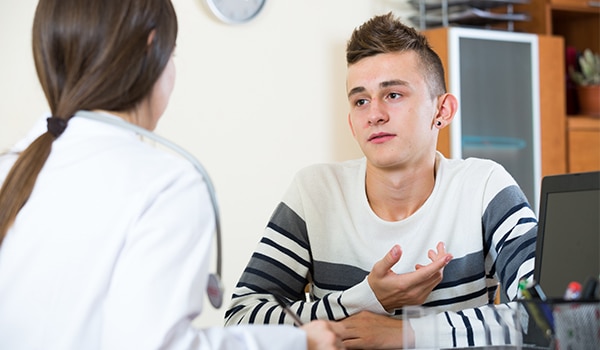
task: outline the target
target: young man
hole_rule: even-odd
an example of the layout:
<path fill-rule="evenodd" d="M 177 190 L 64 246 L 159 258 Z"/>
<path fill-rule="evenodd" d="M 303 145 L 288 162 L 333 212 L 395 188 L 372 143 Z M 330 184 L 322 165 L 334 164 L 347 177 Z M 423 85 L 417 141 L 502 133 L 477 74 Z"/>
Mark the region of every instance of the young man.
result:
<path fill-rule="evenodd" d="M 533 274 L 537 221 L 524 195 L 512 177 L 496 162 L 481 159 L 449 160 L 435 150 L 439 130 L 449 125 L 457 111 L 457 99 L 446 91 L 442 63 L 423 36 L 388 14 L 374 17 L 355 30 L 347 46 L 347 92 L 350 108 L 348 119 L 351 130 L 365 157 L 337 164 L 314 165 L 300 171 L 269 221 L 265 233 L 234 291 L 232 303 L 225 317 L 228 325 L 244 323 L 291 323 L 272 295 L 284 297 L 302 320 L 321 319 L 337 320 L 347 348 L 397 348 L 403 345 L 402 307 L 410 305 L 422 305 L 438 310 L 439 347 L 487 344 L 485 334 L 476 332 L 485 322 L 494 323 L 495 315 L 484 306 L 493 303 L 498 284 L 510 299 L 516 298 L 518 280 Z M 429 325 L 411 321 L 415 344 L 426 344 Z M 309 299 L 305 298 L 305 286 L 309 287 Z"/>

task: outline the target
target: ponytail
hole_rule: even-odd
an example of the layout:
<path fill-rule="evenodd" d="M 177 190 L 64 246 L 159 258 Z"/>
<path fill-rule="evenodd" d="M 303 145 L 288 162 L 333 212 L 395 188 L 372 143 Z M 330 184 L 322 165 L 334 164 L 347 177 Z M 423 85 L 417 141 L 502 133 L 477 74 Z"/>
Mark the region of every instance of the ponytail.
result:
<path fill-rule="evenodd" d="M 164 69 L 174 49 L 177 33 L 177 19 L 171 0 L 39 0 L 35 14 L 32 32 L 33 54 L 38 77 L 53 116 L 48 119 L 48 131 L 41 135 L 20 154 L 0 189 L 0 244 L 13 224 L 19 211 L 26 203 L 31 195 L 38 176 L 51 151 L 53 141 L 60 136 L 67 126 L 68 121 L 77 110 L 102 110 L 118 112 L 132 111 L 149 95 Z M 149 50 L 148 39 L 152 31 L 156 33 Z"/>
<path fill-rule="evenodd" d="M 40 136 L 22 152 L 8 174 L 0 190 L 0 246 L 8 230 L 13 224 L 17 214 L 27 201 L 32 193 L 37 177 L 50 153 L 53 142 L 55 138 L 49 131 Z"/>

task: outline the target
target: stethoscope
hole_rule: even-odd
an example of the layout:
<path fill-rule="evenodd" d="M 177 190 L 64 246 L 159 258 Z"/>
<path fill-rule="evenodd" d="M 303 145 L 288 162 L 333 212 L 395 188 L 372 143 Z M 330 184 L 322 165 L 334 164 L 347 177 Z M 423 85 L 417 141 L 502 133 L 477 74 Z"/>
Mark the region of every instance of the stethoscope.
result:
<path fill-rule="evenodd" d="M 209 273 L 207 287 L 207 295 L 209 300 L 213 307 L 220 308 L 222 304 L 224 291 L 221 281 L 221 240 L 220 217 L 213 184 L 207 172 L 200 162 L 191 154 L 182 148 L 168 140 L 148 130 L 128 122 L 121 118 L 104 115 L 100 113 L 88 111 L 78 111 L 74 116 L 98 121 L 113 125 L 130 130 L 157 143 L 162 145 L 175 152 L 188 160 L 201 175 L 206 183 L 214 213 L 216 230 L 215 229 L 216 239 L 216 273 Z"/>

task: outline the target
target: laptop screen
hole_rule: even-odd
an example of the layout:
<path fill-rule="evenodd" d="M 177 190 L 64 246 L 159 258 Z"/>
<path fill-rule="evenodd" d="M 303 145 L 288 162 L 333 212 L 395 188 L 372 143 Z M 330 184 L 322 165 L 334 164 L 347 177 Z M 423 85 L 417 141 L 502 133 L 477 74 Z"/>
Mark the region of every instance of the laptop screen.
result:
<path fill-rule="evenodd" d="M 562 298 L 570 281 L 576 281 L 584 285 L 588 278 L 593 277 L 598 278 L 600 273 L 600 172 L 587 172 L 548 176 L 543 178 L 541 188 L 538 236 L 534 277 L 549 299 Z"/>

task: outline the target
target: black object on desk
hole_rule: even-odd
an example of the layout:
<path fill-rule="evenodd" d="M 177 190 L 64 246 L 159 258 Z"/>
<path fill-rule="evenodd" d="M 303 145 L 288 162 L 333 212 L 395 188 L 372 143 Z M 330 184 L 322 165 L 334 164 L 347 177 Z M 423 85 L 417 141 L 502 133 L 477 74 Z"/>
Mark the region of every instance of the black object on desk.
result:
<path fill-rule="evenodd" d="M 583 285 L 588 278 L 598 278 L 600 270 L 600 170 L 595 172 L 575 173 L 547 176 L 542 179 L 540 201 L 534 278 L 542 287 L 548 299 L 558 299 L 563 298 L 565 290 L 571 281 L 577 281 Z"/>

